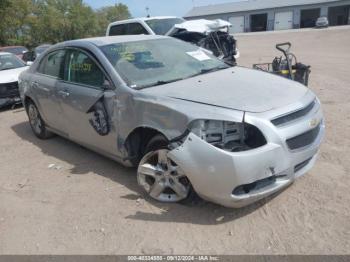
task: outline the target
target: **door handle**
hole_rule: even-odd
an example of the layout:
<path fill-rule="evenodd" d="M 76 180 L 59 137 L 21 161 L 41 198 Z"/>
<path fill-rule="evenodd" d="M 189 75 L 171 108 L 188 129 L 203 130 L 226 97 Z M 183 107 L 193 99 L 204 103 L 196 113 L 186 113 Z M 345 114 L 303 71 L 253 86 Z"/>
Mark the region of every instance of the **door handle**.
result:
<path fill-rule="evenodd" d="M 65 98 L 66 97 L 67 97 L 71 94 L 69 92 L 63 91 L 59 91 L 58 94 Z"/>
<path fill-rule="evenodd" d="M 32 83 L 32 88 L 39 89 L 43 91 L 48 92 L 50 91 L 49 88 L 47 88 L 39 84 L 39 83 L 35 81 L 33 82 Z"/>

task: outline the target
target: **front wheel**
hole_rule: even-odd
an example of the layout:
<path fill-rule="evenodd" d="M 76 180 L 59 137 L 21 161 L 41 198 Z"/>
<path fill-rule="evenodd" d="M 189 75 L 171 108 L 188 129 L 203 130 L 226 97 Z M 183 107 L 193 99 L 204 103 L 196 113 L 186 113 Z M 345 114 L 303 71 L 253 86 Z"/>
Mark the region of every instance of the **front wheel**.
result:
<path fill-rule="evenodd" d="M 167 140 L 161 136 L 157 136 L 152 139 L 146 148 L 144 157 L 141 160 L 138 167 L 137 174 L 138 183 L 152 198 L 162 202 L 179 202 L 189 198 L 193 190 L 190 182 L 181 168 L 168 157 L 169 150 L 167 147 Z"/>

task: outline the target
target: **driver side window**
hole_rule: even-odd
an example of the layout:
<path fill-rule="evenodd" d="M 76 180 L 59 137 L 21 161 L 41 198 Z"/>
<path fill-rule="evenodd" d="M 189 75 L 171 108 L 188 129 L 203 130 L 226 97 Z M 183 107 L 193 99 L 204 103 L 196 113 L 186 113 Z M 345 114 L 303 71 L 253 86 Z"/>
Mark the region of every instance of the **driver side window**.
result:
<path fill-rule="evenodd" d="M 69 82 L 85 85 L 100 89 L 102 88 L 105 79 L 104 74 L 94 61 L 85 53 L 81 51 L 77 50 L 71 50 L 68 54 L 68 58 L 65 75 L 65 80 Z"/>

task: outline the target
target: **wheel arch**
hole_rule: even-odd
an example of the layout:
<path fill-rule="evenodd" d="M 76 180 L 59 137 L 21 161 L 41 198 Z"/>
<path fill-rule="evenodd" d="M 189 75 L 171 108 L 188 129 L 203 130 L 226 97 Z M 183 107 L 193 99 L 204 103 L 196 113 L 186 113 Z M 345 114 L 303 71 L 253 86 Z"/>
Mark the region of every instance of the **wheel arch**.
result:
<path fill-rule="evenodd" d="M 146 126 L 139 126 L 132 130 L 128 135 L 125 141 L 124 146 L 127 152 L 129 160 L 131 161 L 134 166 L 137 166 L 138 162 L 141 160 L 143 152 L 145 148 L 151 139 L 157 135 L 162 135 L 167 141 L 171 140 L 161 131 L 155 128 Z"/>
<path fill-rule="evenodd" d="M 30 101 L 31 102 L 35 104 L 36 106 L 36 104 L 33 98 L 28 95 L 25 95 L 23 101 L 23 105 L 26 110 L 28 109 L 28 105 Z"/>

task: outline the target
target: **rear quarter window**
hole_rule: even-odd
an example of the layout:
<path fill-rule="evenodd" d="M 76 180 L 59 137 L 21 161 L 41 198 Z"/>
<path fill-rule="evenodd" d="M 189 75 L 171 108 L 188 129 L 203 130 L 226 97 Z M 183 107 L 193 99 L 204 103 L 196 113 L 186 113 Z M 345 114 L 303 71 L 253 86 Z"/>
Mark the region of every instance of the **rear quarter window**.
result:
<path fill-rule="evenodd" d="M 130 23 L 126 24 L 123 24 L 111 26 L 109 32 L 109 36 L 126 35 L 139 35 L 143 34 L 147 35 L 149 34 L 142 24 L 138 23 Z"/>
<path fill-rule="evenodd" d="M 109 35 L 112 36 L 122 35 L 126 35 L 127 33 L 127 29 L 125 24 L 121 25 L 115 25 L 110 27 Z"/>
<path fill-rule="evenodd" d="M 139 23 L 130 23 L 129 25 L 128 23 L 128 27 L 127 34 L 130 35 L 138 35 L 143 34 L 147 35 L 148 33 L 148 31 Z"/>

